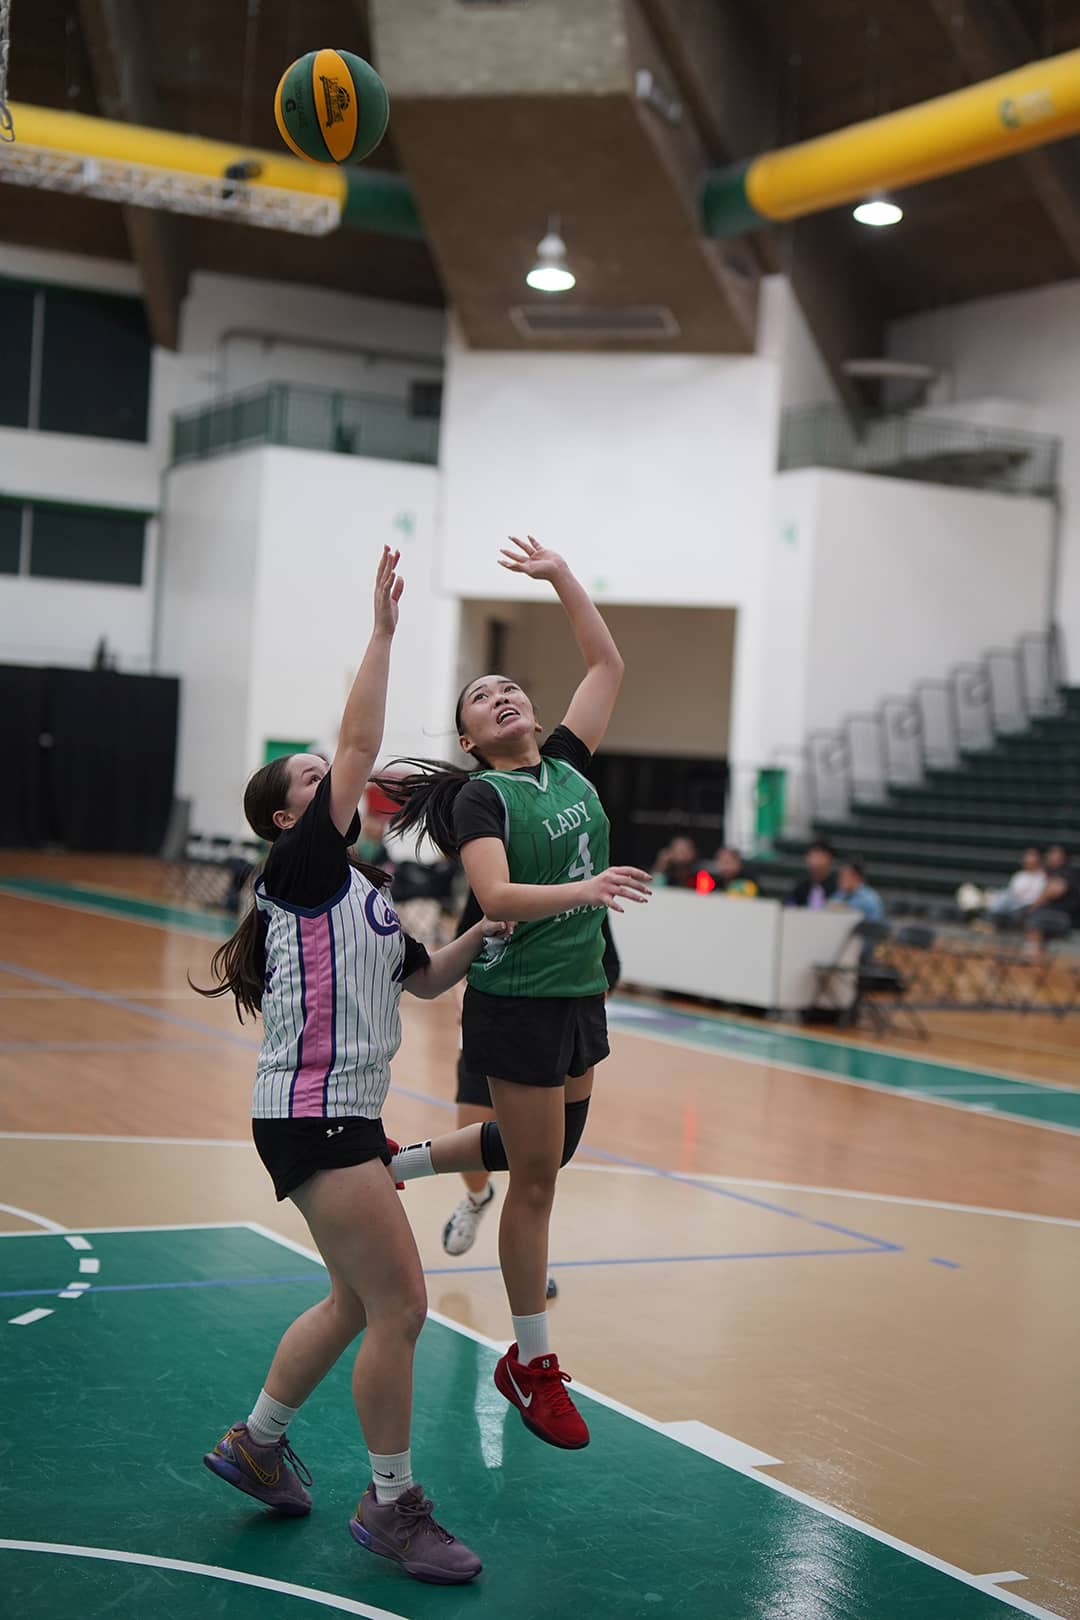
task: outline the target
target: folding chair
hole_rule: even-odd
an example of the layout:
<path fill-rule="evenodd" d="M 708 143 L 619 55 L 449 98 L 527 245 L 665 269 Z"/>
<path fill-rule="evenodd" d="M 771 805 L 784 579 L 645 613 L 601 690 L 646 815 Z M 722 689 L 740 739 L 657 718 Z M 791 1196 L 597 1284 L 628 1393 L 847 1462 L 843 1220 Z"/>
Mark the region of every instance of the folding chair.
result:
<path fill-rule="evenodd" d="M 917 1010 L 908 1000 L 911 984 L 909 977 L 893 962 L 875 959 L 876 948 L 890 937 L 890 930 L 886 924 L 863 923 L 857 932 L 861 933 L 864 943 L 864 953 L 858 969 L 852 1023 L 858 1023 L 864 1008 L 869 1017 L 875 1033 L 882 1036 L 899 1028 L 897 1021 L 901 1013 L 907 1019 L 913 1033 L 920 1039 L 928 1039 L 928 1030 Z M 896 933 L 896 942 L 900 944 L 902 936 L 927 936 L 932 946 L 934 939 L 933 930 L 917 925 L 907 925 Z M 915 942 L 909 937 L 906 942 L 910 948 Z"/>

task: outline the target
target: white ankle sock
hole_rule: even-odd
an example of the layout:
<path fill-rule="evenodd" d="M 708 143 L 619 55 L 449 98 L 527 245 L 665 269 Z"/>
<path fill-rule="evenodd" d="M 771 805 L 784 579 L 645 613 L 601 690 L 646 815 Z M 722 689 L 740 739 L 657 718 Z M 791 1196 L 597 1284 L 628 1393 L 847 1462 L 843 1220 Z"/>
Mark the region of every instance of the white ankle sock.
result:
<path fill-rule="evenodd" d="M 381 1503 L 394 1501 L 413 1485 L 411 1453 L 408 1449 L 398 1454 L 383 1454 L 369 1453 L 373 1481 L 377 1501 Z"/>
<path fill-rule="evenodd" d="M 393 1157 L 390 1167 L 395 1181 L 406 1181 L 436 1174 L 431 1161 L 431 1140 L 402 1148 Z"/>
<path fill-rule="evenodd" d="M 481 1192 L 475 1192 L 467 1188 L 467 1197 L 474 1210 L 478 1210 L 486 1205 L 493 1195 L 493 1188 L 490 1179 Z"/>
<path fill-rule="evenodd" d="M 536 1358 L 548 1354 L 550 1350 L 548 1327 L 548 1316 L 546 1310 L 536 1314 L 521 1316 L 512 1315 L 512 1323 L 518 1347 L 518 1358 L 521 1363 L 527 1364 Z"/>
<path fill-rule="evenodd" d="M 289 1424 L 295 1417 L 298 1411 L 272 1399 L 263 1388 L 246 1423 L 249 1434 L 256 1443 L 266 1445 L 274 1443 L 283 1436 Z"/>

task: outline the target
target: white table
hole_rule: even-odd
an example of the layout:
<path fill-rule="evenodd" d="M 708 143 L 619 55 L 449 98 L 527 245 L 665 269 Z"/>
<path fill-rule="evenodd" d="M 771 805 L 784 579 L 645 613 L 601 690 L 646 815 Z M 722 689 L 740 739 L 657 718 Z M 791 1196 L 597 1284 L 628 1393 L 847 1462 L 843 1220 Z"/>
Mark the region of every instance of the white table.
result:
<path fill-rule="evenodd" d="M 815 912 L 785 907 L 775 900 L 730 899 L 720 895 L 700 895 L 690 890 L 659 888 L 645 906 L 628 903 L 624 914 L 611 913 L 611 923 L 622 963 L 622 978 L 627 984 L 775 1010 L 796 1011 L 812 1005 L 815 995 L 815 966 L 835 962 L 860 920 L 858 913 L 826 910 Z"/>

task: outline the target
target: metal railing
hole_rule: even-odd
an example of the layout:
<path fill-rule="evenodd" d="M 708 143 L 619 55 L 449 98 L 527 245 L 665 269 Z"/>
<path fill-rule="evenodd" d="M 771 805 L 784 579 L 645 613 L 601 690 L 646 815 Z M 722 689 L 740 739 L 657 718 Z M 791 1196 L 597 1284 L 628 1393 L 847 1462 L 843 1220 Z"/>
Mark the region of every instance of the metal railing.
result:
<path fill-rule="evenodd" d="M 1051 496 L 1057 490 L 1061 441 L 1055 437 L 914 412 L 853 417 L 843 405 L 830 403 L 789 408 L 781 420 L 779 469 L 830 468 L 1022 495 Z"/>
<path fill-rule="evenodd" d="M 429 465 L 438 463 L 439 418 L 412 414 L 405 402 L 393 398 L 288 384 L 273 384 L 173 417 L 172 464 L 182 464 L 258 444 L 276 445 Z"/>
<path fill-rule="evenodd" d="M 918 682 L 910 696 L 888 696 L 873 710 L 849 714 L 837 730 L 810 733 L 802 749 L 798 791 L 790 797 L 797 810 L 785 830 L 792 836 L 803 835 L 814 822 L 845 820 L 858 803 L 882 803 L 894 788 L 922 785 L 930 771 L 956 769 L 966 755 L 989 751 L 999 739 L 1022 732 L 1036 719 L 1061 713 L 1061 666 L 1059 634 L 1055 630 L 1024 635 L 1013 648 L 993 648 L 978 662 L 956 664 L 943 679 Z"/>

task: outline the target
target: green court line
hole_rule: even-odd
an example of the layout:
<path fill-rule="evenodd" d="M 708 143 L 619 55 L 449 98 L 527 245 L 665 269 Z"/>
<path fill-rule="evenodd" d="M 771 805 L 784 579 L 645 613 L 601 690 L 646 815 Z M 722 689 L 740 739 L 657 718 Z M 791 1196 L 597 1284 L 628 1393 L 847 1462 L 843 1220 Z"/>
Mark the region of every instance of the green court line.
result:
<path fill-rule="evenodd" d="M 88 885 L 69 884 L 45 879 L 4 876 L 0 878 L 0 892 L 22 898 L 43 900 L 93 914 L 165 927 L 216 939 L 231 935 L 236 921 L 220 914 L 200 909 L 164 904 Z"/>
<path fill-rule="evenodd" d="M 912 1054 L 889 1052 L 764 1025 L 759 1027 L 712 1014 L 681 1011 L 664 1004 L 615 998 L 609 1006 L 609 1021 L 621 1032 L 677 1041 L 709 1052 L 805 1071 L 817 1076 L 889 1091 L 909 1098 L 1058 1130 L 1080 1133 L 1080 1089 L 1046 1085 L 990 1070 L 970 1068 Z M 0 891 L 31 900 L 42 900 L 99 915 L 179 930 L 217 940 L 232 933 L 234 921 L 212 912 L 167 905 L 94 887 L 33 878 L 0 877 Z M 949 1088 L 962 1086 L 975 1088 L 969 1095 Z"/>
<path fill-rule="evenodd" d="M 1080 1089 L 1042 1084 L 1017 1077 L 946 1063 L 914 1054 L 893 1052 L 781 1030 L 772 1025 L 757 1026 L 646 1002 L 626 1002 L 617 997 L 609 1005 L 609 1022 L 621 1032 L 672 1041 L 703 1050 L 889 1091 L 909 1098 L 1072 1132 L 1080 1132 Z M 972 1087 L 971 1095 L 948 1088 Z"/>
<path fill-rule="evenodd" d="M 309 1520 L 275 1521 L 204 1470 L 200 1458 L 226 1426 L 246 1411 L 272 1345 L 297 1308 L 297 1292 L 251 1286 L 225 1302 L 202 1289 L 84 1296 L 28 1327 L 1 1326 L 0 1390 L 6 1415 L 0 1455 L 32 1459 L 8 1488 L 3 1518 L 4 1541 L 108 1549 L 199 1566 L 196 1574 L 0 1546 L 0 1572 L 14 1612 L 27 1620 L 151 1613 L 160 1620 L 188 1620 L 195 1607 L 209 1620 L 312 1620 L 310 1602 L 212 1578 L 214 1567 L 334 1594 L 413 1620 L 558 1620 L 585 1613 L 595 1620 L 764 1620 L 810 1612 L 819 1620 L 999 1620 L 1007 1608 L 1047 1618 L 1049 1611 L 997 1591 L 763 1477 L 703 1456 L 617 1404 L 579 1395 L 594 1438 L 587 1452 L 566 1455 L 536 1443 L 491 1384 L 495 1350 L 466 1331 L 430 1320 L 419 1342 L 414 1452 L 446 1522 L 479 1550 L 486 1570 L 473 1588 L 436 1589 L 419 1585 L 353 1546 L 345 1527 L 364 1479 L 363 1451 L 350 1417 L 349 1358 L 345 1356 L 306 1405 L 290 1436 L 315 1476 L 315 1508 Z M 281 1246 L 248 1227 L 90 1233 L 103 1277 L 120 1282 L 266 1272 L 280 1263 Z M 73 1258 L 62 1236 L 42 1234 L 0 1244 L 4 1280 L 64 1286 Z M 312 1297 L 326 1289 L 323 1269 L 309 1260 Z"/>

